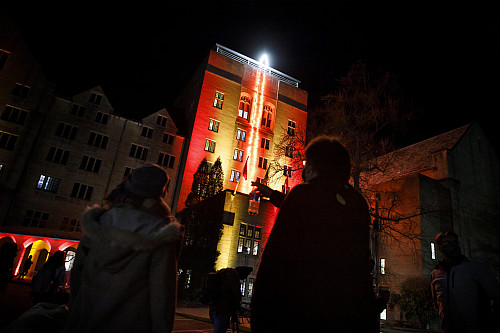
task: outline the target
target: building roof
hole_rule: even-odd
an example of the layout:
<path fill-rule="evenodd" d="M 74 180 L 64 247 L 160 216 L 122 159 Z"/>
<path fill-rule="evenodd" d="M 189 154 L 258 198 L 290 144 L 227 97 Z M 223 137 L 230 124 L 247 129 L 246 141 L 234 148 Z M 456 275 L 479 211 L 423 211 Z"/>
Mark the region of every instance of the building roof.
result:
<path fill-rule="evenodd" d="M 444 151 L 453 149 L 464 134 L 471 125 L 464 126 L 422 141 L 406 147 L 381 156 L 376 159 L 377 164 L 382 171 L 377 171 L 365 177 L 370 185 L 378 184 L 410 174 L 414 173 L 428 171 L 436 168 L 433 158 L 433 154 Z"/>

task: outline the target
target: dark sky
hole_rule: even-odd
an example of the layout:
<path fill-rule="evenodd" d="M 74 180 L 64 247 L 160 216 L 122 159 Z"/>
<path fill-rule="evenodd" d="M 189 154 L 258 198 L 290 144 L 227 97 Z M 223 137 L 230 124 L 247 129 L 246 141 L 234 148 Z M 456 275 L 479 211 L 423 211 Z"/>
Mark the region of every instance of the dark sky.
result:
<path fill-rule="evenodd" d="M 457 127 L 475 119 L 487 125 L 491 123 L 499 109 L 497 104 L 500 45 L 500 15 L 492 8 L 474 4 L 446 6 L 430 0 L 410 1 L 354 0 L 323 3 L 308 1 L 217 1 L 189 2 L 185 5 L 150 5 L 133 2 L 134 6 L 119 6 L 102 8 L 95 4 L 64 5 L 60 7 L 16 8 L 13 12 L 17 22 L 45 69 L 63 93 L 74 93 L 101 84 L 118 113 L 136 115 L 153 112 L 160 108 L 169 106 L 211 48 L 217 43 L 255 59 L 265 52 L 269 54 L 271 67 L 300 80 L 300 88 L 309 92 L 309 106 L 317 105 L 320 97 L 335 88 L 336 80 L 345 75 L 351 63 L 361 58 L 371 68 L 380 68 L 395 73 L 412 102 L 427 112 L 422 132 L 434 134 Z"/>

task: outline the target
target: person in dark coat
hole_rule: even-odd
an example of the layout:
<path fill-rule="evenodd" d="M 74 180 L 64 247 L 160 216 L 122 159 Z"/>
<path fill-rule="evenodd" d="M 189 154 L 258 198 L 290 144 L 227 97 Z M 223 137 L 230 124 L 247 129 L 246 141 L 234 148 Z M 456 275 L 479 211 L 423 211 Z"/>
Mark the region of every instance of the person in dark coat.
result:
<path fill-rule="evenodd" d="M 65 273 L 64 261 L 65 255 L 63 251 L 56 251 L 36 273 L 31 283 L 32 289 L 31 293 L 34 298 L 34 303 L 36 304 L 40 302 L 53 302 L 53 298 L 55 298 L 59 287 L 64 285 Z"/>
<path fill-rule="evenodd" d="M 32 259 L 32 255 L 29 255 L 25 262 L 24 262 L 22 271 L 20 275 L 19 274 L 19 279 L 24 279 L 24 278 L 28 272 L 30 268 L 33 263 Z"/>
<path fill-rule="evenodd" d="M 129 176 L 104 198 L 102 206 L 97 205 L 88 209 L 83 215 L 82 222 L 84 236 L 79 245 L 71 273 L 71 298 L 69 306 L 70 312 L 65 332 L 168 332 L 172 330 L 175 312 L 177 284 L 177 267 L 184 230 L 172 215 L 169 207 L 162 199 L 168 179 L 165 170 L 154 164 L 145 164 L 133 170 Z"/>
<path fill-rule="evenodd" d="M 17 245 L 12 242 L 6 242 L 1 246 L 0 251 L 0 292 L 5 292 L 7 288 L 7 282 L 11 280 L 13 276 L 13 261 L 16 256 L 17 252 Z"/>
<path fill-rule="evenodd" d="M 306 163 L 303 172 L 305 183 L 295 186 L 282 202 L 275 223 L 264 250 L 256 278 L 251 305 L 251 320 L 252 332 L 304 332 L 323 331 L 328 327 L 335 327 L 337 332 L 377 332 L 377 311 L 375 307 L 375 298 L 371 281 L 370 268 L 369 234 L 370 218 L 367 204 L 363 197 L 349 185 L 350 169 L 350 158 L 344 147 L 334 138 L 323 136 L 312 140 L 306 149 Z"/>
<path fill-rule="evenodd" d="M 442 328 L 444 333 L 466 332 L 467 333 L 500 332 L 498 307 L 500 302 L 500 284 L 493 273 L 485 264 L 469 259 L 462 254 L 457 234 L 451 231 L 444 231 L 436 236 L 436 245 L 444 257 L 431 273 L 431 290 L 434 304 L 442 321 Z"/>

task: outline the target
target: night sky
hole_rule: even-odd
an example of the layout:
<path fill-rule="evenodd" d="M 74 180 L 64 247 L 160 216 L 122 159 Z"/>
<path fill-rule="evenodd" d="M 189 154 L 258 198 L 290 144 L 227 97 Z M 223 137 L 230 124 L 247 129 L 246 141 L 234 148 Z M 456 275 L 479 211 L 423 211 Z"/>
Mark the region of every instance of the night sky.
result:
<path fill-rule="evenodd" d="M 14 18 L 46 72 L 57 85 L 61 94 L 71 95 L 98 85 L 102 86 L 117 112 L 134 117 L 154 112 L 162 107 L 169 107 L 211 48 L 217 43 L 255 59 L 266 51 L 270 57 L 270 66 L 301 81 L 300 88 L 308 91 L 310 109 L 319 104 L 319 97 L 336 88 L 336 79 L 345 75 L 351 63 L 359 59 L 367 63 L 369 68 L 381 68 L 397 75 L 408 99 L 425 111 L 416 126 L 427 124 L 420 129 L 423 137 L 455 128 L 477 119 L 494 139 L 499 131 L 491 131 L 498 108 L 500 43 L 500 14 L 493 9 L 493 1 L 489 7 L 474 4 L 446 6 L 435 1 L 330 1 L 328 5 L 309 1 L 217 1 L 189 2 L 185 5 L 174 4 L 148 5 L 134 2 L 135 6 L 100 7 L 90 3 L 57 7 L 17 8 L 12 11 Z"/>

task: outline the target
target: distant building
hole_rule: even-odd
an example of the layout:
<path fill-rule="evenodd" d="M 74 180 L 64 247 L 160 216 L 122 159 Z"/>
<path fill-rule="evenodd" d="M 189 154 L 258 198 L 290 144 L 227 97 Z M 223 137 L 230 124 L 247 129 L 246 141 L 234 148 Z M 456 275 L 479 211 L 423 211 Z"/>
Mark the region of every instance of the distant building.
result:
<path fill-rule="evenodd" d="M 436 250 L 435 237 L 440 231 L 453 230 L 458 234 L 464 255 L 485 263 L 500 277 L 500 225 L 500 160 L 478 124 L 473 123 L 382 156 L 376 159 L 381 171 L 363 177 L 366 188 L 375 193 L 371 201 L 371 209 L 382 217 L 379 221 L 380 229 L 377 240 L 373 239 L 372 253 L 376 262 L 376 278 L 378 286 L 390 288 L 391 293 L 397 293 L 402 282 L 410 277 L 422 277 L 429 280 L 431 271 L 441 258 L 441 254 Z M 386 317 L 389 321 L 402 319 L 398 307 L 387 311 Z"/>
<path fill-rule="evenodd" d="M 171 206 L 174 199 L 173 192 L 183 140 L 167 111 L 163 109 L 137 121 L 122 117 L 113 109 L 101 88 L 95 87 L 70 97 L 54 96 L 53 85 L 47 82 L 45 76 L 31 54 L 22 37 L 9 20 L 1 18 L 0 59 L 0 246 L 7 242 L 14 242 L 18 245 L 15 272 L 29 255 L 33 255 L 34 264 L 26 277 L 32 277 L 45 261 L 48 255 L 58 250 L 65 250 L 69 268 L 81 235 L 79 218 L 87 206 L 100 202 L 105 194 L 112 189 L 137 166 L 147 162 L 161 165 L 169 176 L 168 191 L 164 199 Z"/>

